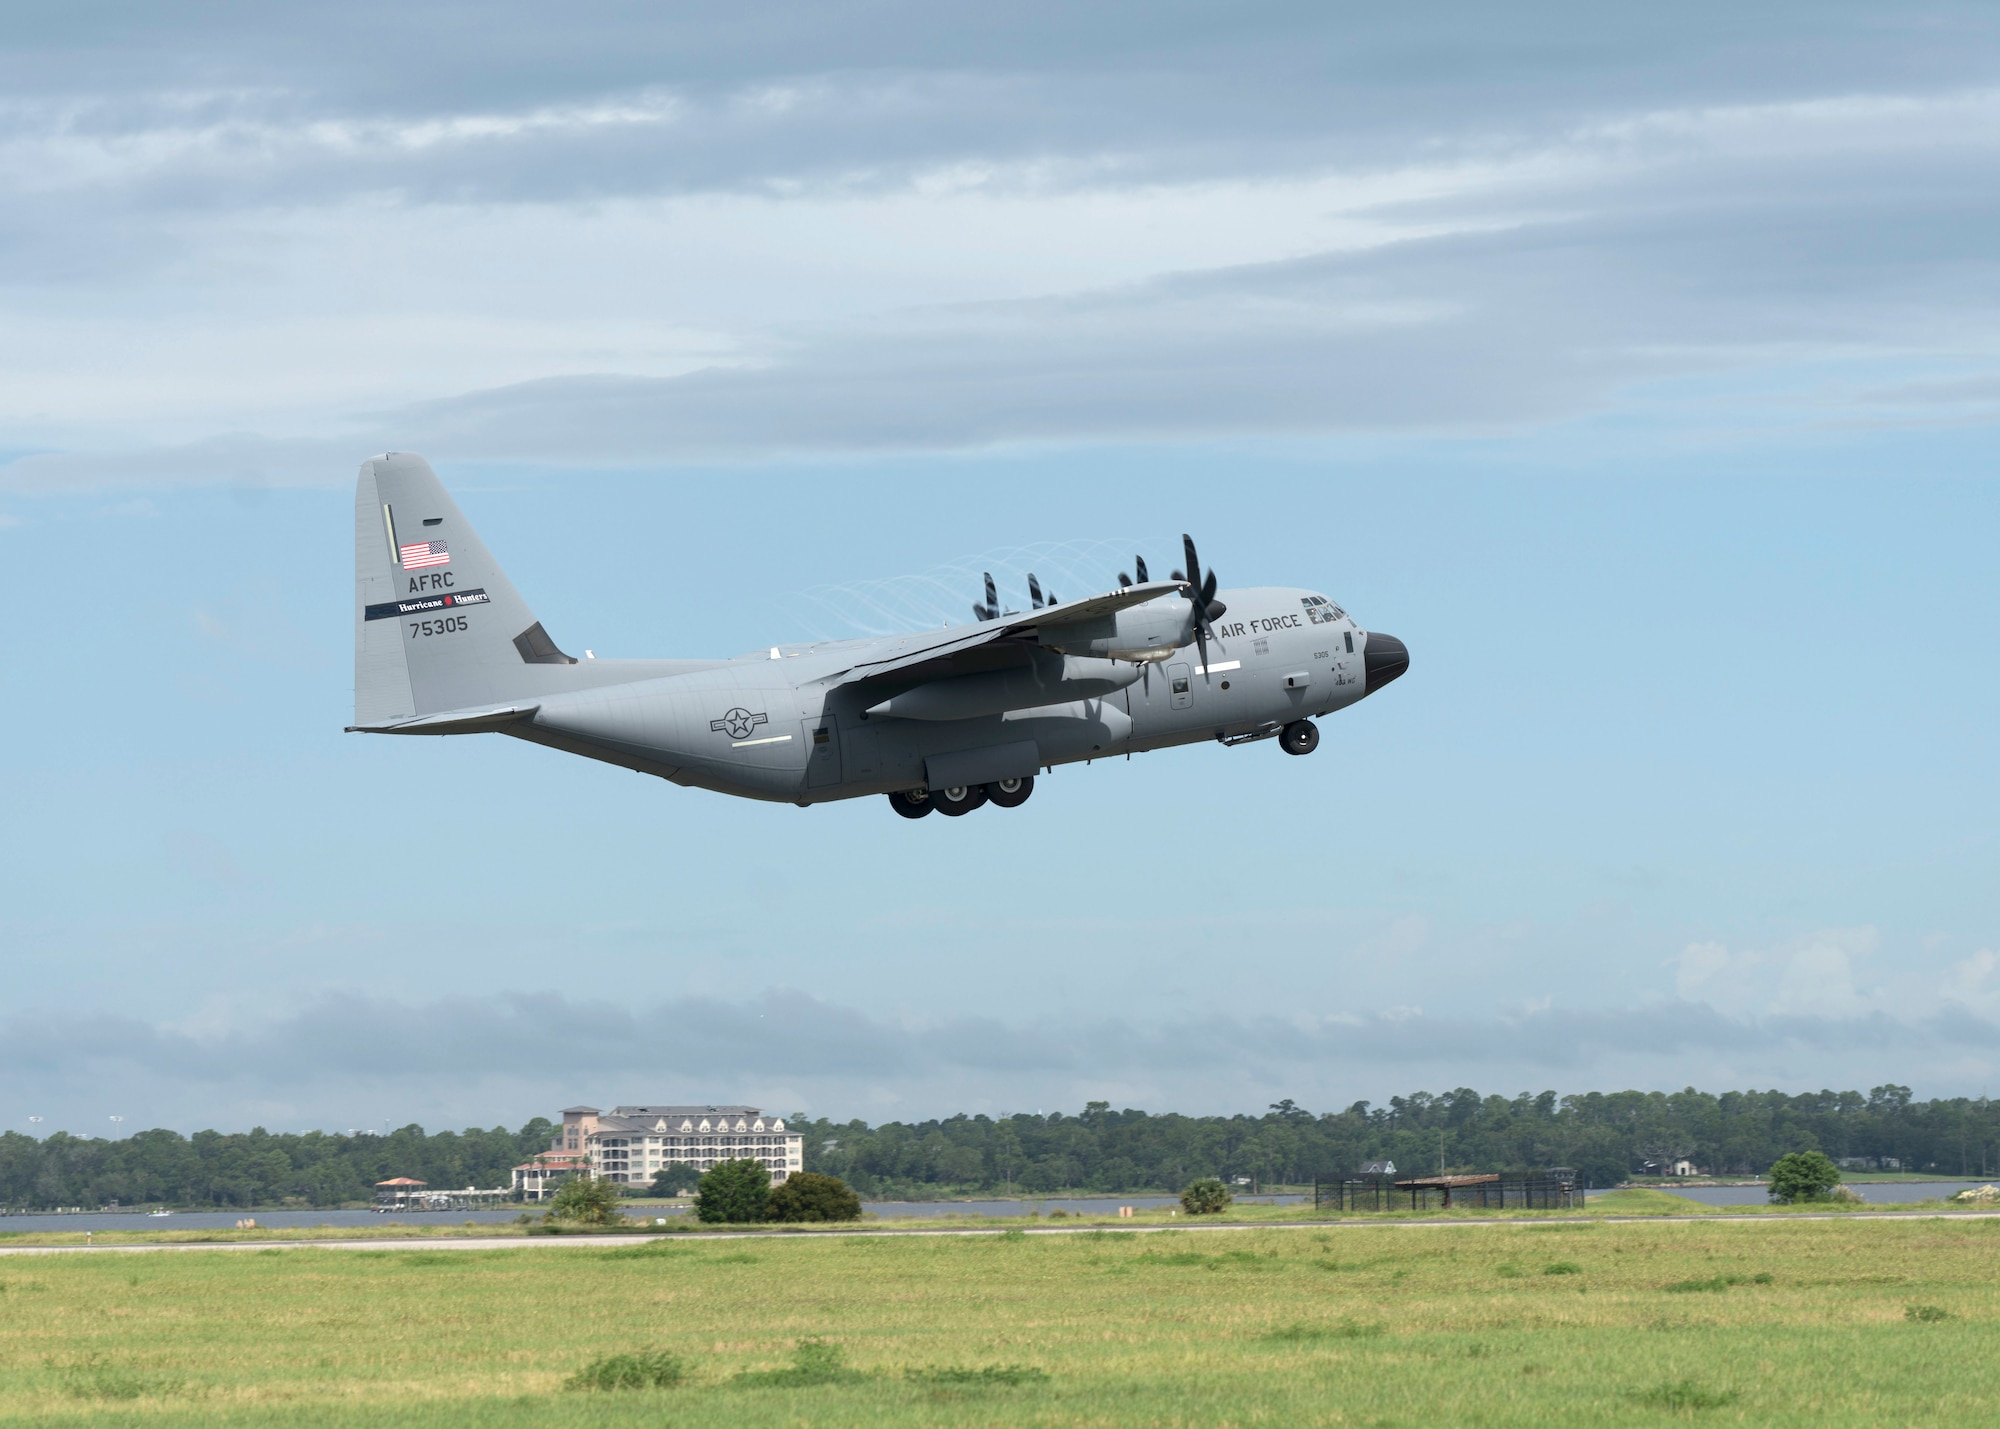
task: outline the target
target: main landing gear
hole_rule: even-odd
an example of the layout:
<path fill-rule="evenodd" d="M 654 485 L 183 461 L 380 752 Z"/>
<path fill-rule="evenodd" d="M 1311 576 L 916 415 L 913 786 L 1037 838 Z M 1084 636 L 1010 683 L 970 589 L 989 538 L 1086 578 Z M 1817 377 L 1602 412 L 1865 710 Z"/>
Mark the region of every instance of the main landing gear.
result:
<path fill-rule="evenodd" d="M 1321 738 L 1316 725 L 1309 720 L 1299 720 L 1286 725 L 1279 733 L 1279 743 L 1286 753 L 1293 755 L 1311 754 L 1318 746 Z"/>
<path fill-rule="evenodd" d="M 896 791 L 886 795 L 898 815 L 913 819 L 924 817 L 934 809 L 947 816 L 961 816 L 989 802 L 1004 808 L 1013 808 L 1025 803 L 1032 793 L 1034 781 L 1031 775 L 974 786 L 958 786 L 931 792 L 920 789 Z"/>

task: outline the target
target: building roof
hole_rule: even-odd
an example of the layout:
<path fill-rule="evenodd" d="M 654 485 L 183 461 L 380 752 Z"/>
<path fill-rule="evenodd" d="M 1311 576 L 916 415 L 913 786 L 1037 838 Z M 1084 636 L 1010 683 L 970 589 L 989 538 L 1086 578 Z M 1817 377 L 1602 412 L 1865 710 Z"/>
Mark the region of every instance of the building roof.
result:
<path fill-rule="evenodd" d="M 580 1105 L 563 1109 L 561 1115 L 567 1116 L 572 1115 L 595 1115 L 599 1113 L 599 1109 L 594 1107 Z"/>
<path fill-rule="evenodd" d="M 761 1115 L 755 1108 L 740 1107 L 715 1108 L 665 1107 L 635 1108 L 621 1107 L 614 1113 L 600 1116 L 594 1136 L 599 1137 L 661 1133 L 720 1133 L 739 1129 L 764 1133 L 785 1133 L 782 1117 Z"/>
<path fill-rule="evenodd" d="M 588 1157 L 582 1152 L 539 1152 L 528 1161 L 515 1166 L 512 1170 L 521 1171 L 574 1169 L 576 1165 L 587 1161 Z"/>
<path fill-rule="evenodd" d="M 375 1183 L 378 1188 L 387 1187 L 420 1187 L 427 1186 L 427 1182 L 405 1177 L 399 1177 Z"/>

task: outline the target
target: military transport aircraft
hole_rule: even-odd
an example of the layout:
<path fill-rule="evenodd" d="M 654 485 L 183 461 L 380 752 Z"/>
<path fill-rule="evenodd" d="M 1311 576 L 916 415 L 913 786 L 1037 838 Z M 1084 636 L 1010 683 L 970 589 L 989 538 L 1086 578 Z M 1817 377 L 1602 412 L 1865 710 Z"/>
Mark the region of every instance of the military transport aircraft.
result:
<path fill-rule="evenodd" d="M 1406 671 L 1409 653 L 1397 638 L 1363 630 L 1327 596 L 1302 588 L 1218 589 L 1185 537 L 1185 568 L 1167 581 L 1150 580 L 1143 561 L 1110 592 L 1061 603 L 1030 576 L 1030 609 L 1003 612 L 990 575 L 972 623 L 898 636 L 776 646 L 730 659 L 602 660 L 566 655 L 542 628 L 422 457 L 394 452 L 362 463 L 356 496 L 355 731 L 416 736 L 496 732 L 720 793 L 803 805 L 880 793 L 906 818 L 1025 803 L 1040 770 L 1211 739 L 1229 746 L 1274 737 L 1288 754 L 1309 754 L 1320 741 L 1313 719 L 1358 701 Z"/>

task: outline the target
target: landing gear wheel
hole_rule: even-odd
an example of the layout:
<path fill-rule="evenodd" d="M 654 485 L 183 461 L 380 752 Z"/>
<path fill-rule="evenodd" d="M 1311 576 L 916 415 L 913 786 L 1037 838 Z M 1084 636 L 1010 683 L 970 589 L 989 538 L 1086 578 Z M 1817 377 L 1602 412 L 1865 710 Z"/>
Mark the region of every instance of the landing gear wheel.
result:
<path fill-rule="evenodd" d="M 918 789 L 891 792 L 886 796 L 897 813 L 905 818 L 914 819 L 922 818 L 931 812 L 933 803 L 926 791 Z"/>
<path fill-rule="evenodd" d="M 1018 778 L 997 781 L 984 786 L 988 797 L 994 805 L 1005 808 L 1015 808 L 1026 802 L 1033 792 L 1034 780 L 1032 776 L 1023 776 Z"/>
<path fill-rule="evenodd" d="M 988 802 L 985 786 L 954 786 L 932 792 L 929 798 L 941 814 L 954 817 L 966 814 Z"/>
<path fill-rule="evenodd" d="M 1299 720 L 1285 726 L 1279 736 L 1280 746 L 1290 755 L 1303 755 L 1311 753 L 1318 747 L 1320 736 L 1316 725 L 1308 720 Z"/>

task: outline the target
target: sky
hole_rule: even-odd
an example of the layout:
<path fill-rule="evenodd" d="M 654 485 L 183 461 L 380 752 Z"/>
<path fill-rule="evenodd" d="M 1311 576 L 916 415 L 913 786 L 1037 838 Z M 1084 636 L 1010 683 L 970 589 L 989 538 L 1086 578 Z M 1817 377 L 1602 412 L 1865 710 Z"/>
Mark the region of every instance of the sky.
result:
<path fill-rule="evenodd" d="M 1333 1109 L 1410 1090 L 1913 1086 L 1919 1096 L 1986 1094 L 2000 1072 L 1996 424 L 2000 419 L 2000 17 L 1987 5 L 1586 6 L 1020 5 L 990 12 L 901 4 L 353 4 L 40 7 L 0 39 L 0 594 L 14 615 L 0 694 L 0 1124 L 22 1131 L 515 1124 L 573 1103 L 726 1101 L 865 1120 L 1119 1105 L 1192 1112 Z M 1163 571 L 1189 531 L 1224 584 L 1319 588 L 1412 650 L 1404 679 L 1325 723 L 1317 754 L 1197 747 L 1054 772 L 1023 809 L 908 823 L 873 799 L 796 810 L 687 790 L 495 736 L 411 741 L 352 736 L 351 486 L 360 460 L 388 448 L 425 454 L 558 643 L 608 656 L 699 656 L 968 617 L 978 570 L 1085 594 L 1141 553 Z"/>

